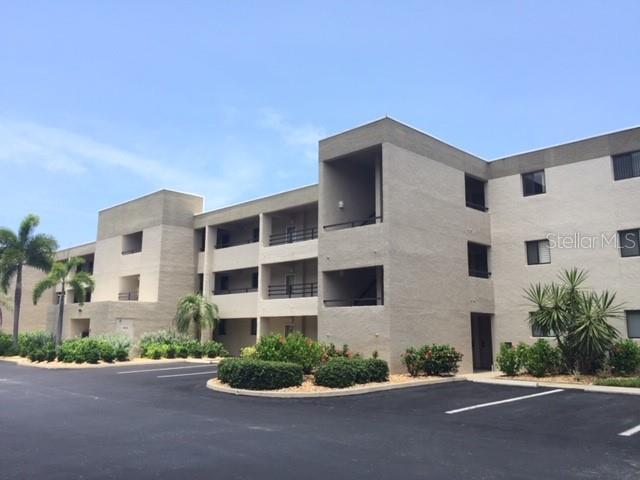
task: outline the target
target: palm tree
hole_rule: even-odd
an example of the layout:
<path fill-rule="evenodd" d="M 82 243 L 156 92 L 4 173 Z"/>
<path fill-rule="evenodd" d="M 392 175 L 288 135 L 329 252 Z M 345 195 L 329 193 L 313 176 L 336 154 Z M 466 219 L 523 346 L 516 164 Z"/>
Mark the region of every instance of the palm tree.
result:
<path fill-rule="evenodd" d="M 177 310 L 175 319 L 177 328 L 179 332 L 186 333 L 193 327 L 195 331 L 195 335 L 198 340 L 201 340 L 202 328 L 209 328 L 215 331 L 219 318 L 218 309 L 216 305 L 208 301 L 200 293 L 193 293 L 185 296 L 179 299 L 177 306 Z"/>
<path fill-rule="evenodd" d="M 59 285 L 61 286 L 61 292 L 58 299 L 59 305 L 55 334 L 55 343 L 57 347 L 61 342 L 66 292 L 69 286 L 73 291 L 74 297 L 80 305 L 83 305 L 88 292 L 95 288 L 95 284 L 94 280 L 89 273 L 81 270 L 81 266 L 86 262 L 82 257 L 73 257 L 65 261 L 59 261 L 54 263 L 50 272 L 45 278 L 36 284 L 33 290 L 33 302 L 35 306 L 44 292 L 44 291 L 50 288 L 54 288 Z"/>
<path fill-rule="evenodd" d="M 525 290 L 525 297 L 536 309 L 528 315 L 530 325 L 554 336 L 563 355 L 567 368 L 572 369 L 577 368 L 585 373 L 593 370 L 604 357 L 620 334 L 607 320 L 620 317 L 623 313 L 622 305 L 615 303 L 616 294 L 605 291 L 599 293 L 586 290 L 583 286 L 588 277 L 587 272 L 575 269 L 561 271 L 559 284 L 553 283 L 547 285 L 535 284 Z"/>
<path fill-rule="evenodd" d="M 3 322 L 3 309 L 7 310 L 11 309 L 10 304 L 9 298 L 5 293 L 0 290 L 0 327 L 2 326 Z"/>
<path fill-rule="evenodd" d="M 17 234 L 7 228 L 0 228 L 0 289 L 6 294 L 15 275 L 13 339 L 14 344 L 17 345 L 19 328 L 20 312 L 20 307 L 22 296 L 22 275 L 24 266 L 29 266 L 45 272 L 51 268 L 54 254 L 57 248 L 57 242 L 52 236 L 41 234 L 33 234 L 39 223 L 39 217 L 30 213 L 22 220 Z"/>

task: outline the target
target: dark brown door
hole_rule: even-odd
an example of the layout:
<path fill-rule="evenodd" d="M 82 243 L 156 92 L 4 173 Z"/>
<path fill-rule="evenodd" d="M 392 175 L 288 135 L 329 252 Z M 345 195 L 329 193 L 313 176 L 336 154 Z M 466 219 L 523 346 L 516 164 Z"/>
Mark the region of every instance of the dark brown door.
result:
<path fill-rule="evenodd" d="M 471 318 L 472 345 L 473 355 L 473 366 L 474 370 L 491 370 L 493 362 L 492 341 L 492 328 L 491 330 L 492 318 L 490 314 L 472 313 Z"/>

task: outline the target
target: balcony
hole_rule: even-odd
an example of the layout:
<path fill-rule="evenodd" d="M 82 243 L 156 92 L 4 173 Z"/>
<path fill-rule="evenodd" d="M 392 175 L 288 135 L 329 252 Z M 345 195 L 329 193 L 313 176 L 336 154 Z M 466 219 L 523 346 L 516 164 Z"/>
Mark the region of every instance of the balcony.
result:
<path fill-rule="evenodd" d="M 129 255 L 141 252 L 142 251 L 143 237 L 143 231 L 136 232 L 122 236 L 122 255 Z"/>
<path fill-rule="evenodd" d="M 375 224 L 382 222 L 382 215 L 376 216 L 372 215 L 365 219 L 350 220 L 334 224 L 326 225 L 323 227 L 326 231 L 337 230 Z"/>
<path fill-rule="evenodd" d="M 216 226 L 216 238 L 215 249 L 224 249 L 258 242 L 260 237 L 259 224 L 259 217 L 252 217 Z"/>
<path fill-rule="evenodd" d="M 325 307 L 349 307 L 380 306 L 384 305 L 383 280 L 383 266 L 376 266 L 374 267 L 369 267 L 327 272 L 324 273 L 324 298 L 323 302 Z"/>
<path fill-rule="evenodd" d="M 283 284 L 268 285 L 268 298 L 290 298 L 313 297 L 317 297 L 318 293 L 318 286 L 317 282 L 313 282 L 309 283 Z"/>
<path fill-rule="evenodd" d="M 222 272 L 215 272 L 212 284 L 214 287 L 212 300 L 218 307 L 221 318 L 253 318 L 257 316 L 258 291 L 258 268 L 248 268 Z"/>
<path fill-rule="evenodd" d="M 257 286 L 255 287 L 243 287 L 235 288 L 219 289 L 215 289 L 212 291 L 213 295 L 224 295 L 242 293 L 246 293 L 257 292 Z"/>
<path fill-rule="evenodd" d="M 139 299 L 139 292 L 135 291 L 136 292 L 120 292 L 118 295 L 118 300 L 121 301 L 138 301 Z"/>
<path fill-rule="evenodd" d="M 269 235 L 269 246 L 281 245 L 310 240 L 317 239 L 318 233 L 317 227 L 311 227 L 300 230 L 290 229 L 286 231 Z"/>

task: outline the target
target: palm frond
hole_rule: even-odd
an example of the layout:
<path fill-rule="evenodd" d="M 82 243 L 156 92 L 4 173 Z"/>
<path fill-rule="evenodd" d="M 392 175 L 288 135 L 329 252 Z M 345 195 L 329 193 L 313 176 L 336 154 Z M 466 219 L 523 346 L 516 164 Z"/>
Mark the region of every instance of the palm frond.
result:
<path fill-rule="evenodd" d="M 175 319 L 176 327 L 179 332 L 186 333 L 193 325 L 196 329 L 207 328 L 215 329 L 219 318 L 218 309 L 216 305 L 209 302 L 201 295 L 196 293 L 184 296 L 178 301 Z"/>
<path fill-rule="evenodd" d="M 95 282 L 93 278 L 86 272 L 76 272 L 74 276 L 69 280 L 69 285 L 72 289 L 74 293 L 75 298 L 81 306 L 83 305 L 86 299 L 87 293 L 95 288 Z"/>
<path fill-rule="evenodd" d="M 19 228 L 18 235 L 18 239 L 21 245 L 25 245 L 28 241 L 32 234 L 34 230 L 39 224 L 40 220 L 38 216 L 33 214 L 28 214 L 22 221 Z"/>
<path fill-rule="evenodd" d="M 0 228 L 0 251 L 4 248 L 11 247 L 17 247 L 18 243 L 18 238 L 15 233 L 11 230 L 3 227 L 4 228 Z"/>
<path fill-rule="evenodd" d="M 50 275 L 48 275 L 34 286 L 32 294 L 32 300 L 34 305 L 36 305 L 38 301 L 41 297 L 43 293 L 47 290 L 56 286 L 59 282 Z"/>
<path fill-rule="evenodd" d="M 48 271 L 52 266 L 55 252 L 58 247 L 57 241 L 52 236 L 43 234 L 38 234 L 29 239 L 25 245 L 25 262 L 30 266 L 43 271 Z"/>

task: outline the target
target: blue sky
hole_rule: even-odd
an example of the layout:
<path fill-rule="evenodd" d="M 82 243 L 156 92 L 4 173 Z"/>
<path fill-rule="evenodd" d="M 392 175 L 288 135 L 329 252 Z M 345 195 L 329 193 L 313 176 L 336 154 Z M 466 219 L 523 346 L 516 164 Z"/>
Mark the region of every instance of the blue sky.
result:
<path fill-rule="evenodd" d="M 42 216 L 41 230 L 55 235 L 63 247 L 94 240 L 99 209 L 163 187 L 203 194 L 208 209 L 317 182 L 317 139 L 388 114 L 487 159 L 640 124 L 640 37 L 638 33 L 639 1 L 441 1 L 202 2 L 192 1 L 61 1 L 3 2 L 0 17 L 0 188 L 0 225 L 14 227 L 29 211 Z"/>

